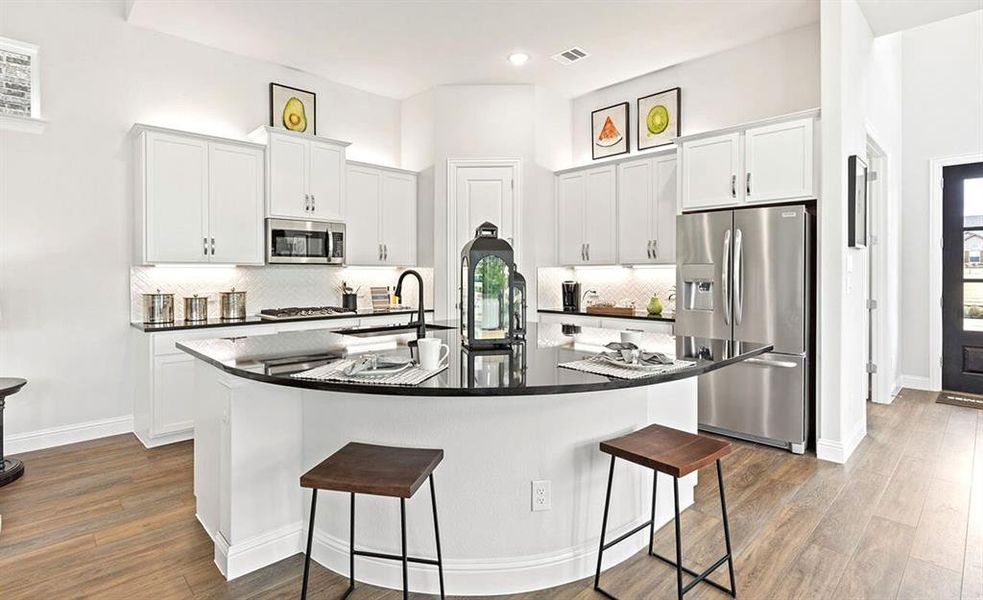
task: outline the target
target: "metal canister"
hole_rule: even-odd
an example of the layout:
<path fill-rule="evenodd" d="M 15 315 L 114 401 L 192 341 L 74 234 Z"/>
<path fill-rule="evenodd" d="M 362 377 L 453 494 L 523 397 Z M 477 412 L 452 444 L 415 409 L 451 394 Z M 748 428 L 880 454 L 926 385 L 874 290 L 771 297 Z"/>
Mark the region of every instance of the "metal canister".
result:
<path fill-rule="evenodd" d="M 208 298 L 196 294 L 191 297 L 184 297 L 184 319 L 188 322 L 202 322 L 207 321 L 208 305 Z"/>
<path fill-rule="evenodd" d="M 246 291 L 237 291 L 233 287 L 230 291 L 220 292 L 220 315 L 223 320 L 243 320 L 246 316 Z"/>
<path fill-rule="evenodd" d="M 158 288 L 155 293 L 142 294 L 143 306 L 144 323 L 153 324 L 172 323 L 174 320 L 174 294 L 170 293 L 162 293 Z"/>

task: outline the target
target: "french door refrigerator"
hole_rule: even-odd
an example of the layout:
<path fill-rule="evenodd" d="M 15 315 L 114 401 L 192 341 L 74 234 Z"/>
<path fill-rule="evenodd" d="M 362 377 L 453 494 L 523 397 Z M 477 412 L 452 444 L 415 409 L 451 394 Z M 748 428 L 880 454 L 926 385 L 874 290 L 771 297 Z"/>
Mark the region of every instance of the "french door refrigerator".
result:
<path fill-rule="evenodd" d="M 809 433 L 811 389 L 812 286 L 814 265 L 812 247 L 813 209 L 802 204 L 685 214 L 677 217 L 677 300 L 675 330 L 676 335 L 729 340 L 731 344 L 754 342 L 774 344 L 774 351 L 699 377 L 698 385 L 698 420 L 700 429 L 786 448 L 796 453 L 804 453 Z"/>

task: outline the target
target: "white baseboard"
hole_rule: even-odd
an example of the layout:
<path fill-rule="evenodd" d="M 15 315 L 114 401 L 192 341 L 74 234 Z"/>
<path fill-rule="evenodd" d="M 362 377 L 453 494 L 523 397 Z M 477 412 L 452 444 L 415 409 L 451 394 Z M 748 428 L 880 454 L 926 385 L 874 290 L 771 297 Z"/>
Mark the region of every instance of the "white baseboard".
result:
<path fill-rule="evenodd" d="M 833 440 L 825 439 L 821 438 L 817 440 L 817 456 L 819 459 L 842 464 L 846 463 L 857 447 L 866 435 L 866 419 L 864 419 L 855 429 L 845 441 Z"/>
<path fill-rule="evenodd" d="M 930 377 L 907 375 L 902 374 L 899 383 L 900 387 L 905 388 L 915 389 L 929 391 L 941 391 L 932 387 Z"/>
<path fill-rule="evenodd" d="M 154 436 L 151 436 L 147 430 L 139 430 L 133 432 L 144 446 L 149 449 L 178 442 L 194 439 L 194 429 Z"/>
<path fill-rule="evenodd" d="M 92 421 L 71 425 L 51 428 L 18 434 L 4 436 L 4 447 L 5 453 L 14 455 L 26 452 L 128 433 L 133 432 L 133 415 L 129 415 L 121 417 Z"/>
<path fill-rule="evenodd" d="M 212 538 L 215 543 L 215 563 L 228 581 L 294 555 L 303 550 L 302 541 L 304 537 L 304 523 L 298 522 L 280 528 L 274 531 L 231 545 L 219 533 Z"/>
<path fill-rule="evenodd" d="M 582 579 L 594 575 L 597 558 L 597 541 L 555 552 L 512 558 L 467 560 L 444 559 L 444 577 L 447 593 L 456 596 L 478 596 L 530 592 Z M 336 573 L 347 576 L 349 568 L 349 545 L 347 539 L 339 539 L 316 530 L 312 551 L 312 559 Z M 402 575 L 400 562 L 361 557 L 356 562 L 356 582 L 394 589 L 401 588 Z M 604 564 L 605 571 L 631 557 L 648 544 L 648 528 L 605 551 Z M 436 594 L 440 591 L 436 567 L 410 563 L 408 569 L 409 588 L 412 592 Z M 645 516 L 608 533 L 605 539 L 609 541 L 646 521 Z M 688 486 L 680 490 L 681 510 L 693 504 L 693 489 Z M 428 553 L 424 558 L 435 558 L 435 553 Z"/>

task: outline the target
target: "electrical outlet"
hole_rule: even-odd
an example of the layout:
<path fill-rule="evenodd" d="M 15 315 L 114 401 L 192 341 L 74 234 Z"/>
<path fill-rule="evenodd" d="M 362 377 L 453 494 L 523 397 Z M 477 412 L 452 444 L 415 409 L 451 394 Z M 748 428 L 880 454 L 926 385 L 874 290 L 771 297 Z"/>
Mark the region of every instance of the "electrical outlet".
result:
<path fill-rule="evenodd" d="M 551 509 L 551 482 L 548 480 L 536 480 L 531 482 L 532 495 L 531 500 L 531 511 L 545 511 Z"/>

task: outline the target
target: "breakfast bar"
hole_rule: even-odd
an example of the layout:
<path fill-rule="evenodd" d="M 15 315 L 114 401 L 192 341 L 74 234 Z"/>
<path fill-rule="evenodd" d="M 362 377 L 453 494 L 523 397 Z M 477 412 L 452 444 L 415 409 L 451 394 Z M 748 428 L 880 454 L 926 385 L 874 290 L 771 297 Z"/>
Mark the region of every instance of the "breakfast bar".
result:
<path fill-rule="evenodd" d="M 504 351 L 464 349 L 456 322 L 439 322 L 426 331 L 450 347 L 448 367 L 415 386 L 340 382 L 294 376 L 337 361 L 370 355 L 410 358 L 417 350 L 415 329 L 347 331 L 316 330 L 181 342 L 177 347 L 197 358 L 194 374 L 195 429 L 194 474 L 197 518 L 215 544 L 215 563 L 230 580 L 305 550 L 310 496 L 298 485 L 301 474 L 349 442 L 444 450 L 444 459 L 435 474 L 446 585 L 449 595 L 504 594 L 550 587 L 594 574 L 609 458 L 597 450 L 600 441 L 656 424 L 695 433 L 697 425 L 697 376 L 771 351 L 771 345 L 646 333 L 634 338 L 640 350 L 663 353 L 677 361 L 670 369 L 637 378 L 618 378 L 560 366 L 596 356 L 621 339 L 619 331 L 529 322 L 525 340 Z M 349 565 L 349 500 L 347 494 L 326 492 L 318 498 L 312 557 L 319 564 L 347 576 Z M 610 539 L 632 530 L 649 517 L 652 480 L 649 473 L 621 463 L 615 471 L 613 504 L 607 521 Z M 372 496 L 358 499 L 358 547 L 380 553 L 399 552 L 399 506 Z M 429 493 L 422 493 L 406 502 L 409 554 L 432 556 L 434 543 Z M 357 571 L 357 581 L 393 588 L 402 587 L 399 564 L 361 557 Z M 411 563 L 408 582 L 412 591 L 435 593 L 439 587 L 434 567 Z M 604 554 L 605 569 L 626 559 L 649 542 L 641 532 Z M 660 485 L 656 526 L 672 519 L 672 483 Z M 691 505 L 696 472 L 678 480 L 681 506 Z"/>

